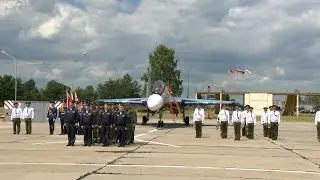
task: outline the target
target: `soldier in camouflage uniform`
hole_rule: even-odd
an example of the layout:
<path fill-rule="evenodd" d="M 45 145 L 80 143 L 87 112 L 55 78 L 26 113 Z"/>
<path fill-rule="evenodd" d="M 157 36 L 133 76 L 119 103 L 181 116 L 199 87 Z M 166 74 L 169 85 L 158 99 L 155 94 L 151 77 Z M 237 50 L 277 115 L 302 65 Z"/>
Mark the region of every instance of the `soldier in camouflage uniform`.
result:
<path fill-rule="evenodd" d="M 111 142 L 112 144 L 116 144 L 118 141 L 119 140 L 117 132 L 115 126 L 115 119 L 118 112 L 118 106 L 114 105 L 115 106 L 112 106 L 114 118 L 113 116 L 113 124 L 111 125 L 110 136 Z"/>
<path fill-rule="evenodd" d="M 127 125 L 126 123 L 125 137 L 126 135 L 125 140 L 125 144 L 128 145 L 130 144 L 131 134 L 132 134 L 131 131 L 132 131 L 131 128 L 131 123 L 132 115 L 127 105 L 124 105 L 123 108 L 127 115 L 126 117 L 127 119 L 126 118 Z"/>
<path fill-rule="evenodd" d="M 99 106 L 94 105 L 92 106 L 93 110 L 94 117 L 93 126 L 93 143 L 95 143 L 99 144 L 101 141 L 100 135 L 100 131 L 101 125 L 100 127 L 101 122 L 101 118 L 99 114 L 100 113 Z"/>
<path fill-rule="evenodd" d="M 129 113 L 131 117 L 129 120 L 130 121 L 129 125 L 130 123 L 129 130 L 130 128 L 129 134 L 130 132 L 129 140 L 129 144 L 132 144 L 134 141 L 135 130 L 135 126 L 137 121 L 137 115 L 135 110 L 133 110 L 130 106 L 129 111 Z"/>

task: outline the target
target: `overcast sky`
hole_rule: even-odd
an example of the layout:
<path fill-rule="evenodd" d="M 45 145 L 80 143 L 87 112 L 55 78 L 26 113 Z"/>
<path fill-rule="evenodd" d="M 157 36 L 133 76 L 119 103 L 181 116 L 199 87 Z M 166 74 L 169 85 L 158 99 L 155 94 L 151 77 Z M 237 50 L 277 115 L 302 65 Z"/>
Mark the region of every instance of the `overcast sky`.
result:
<path fill-rule="evenodd" d="M 190 96 L 196 89 L 205 90 L 209 84 L 215 89 L 224 88 L 231 91 L 292 91 L 297 88 L 303 91 L 319 91 L 320 63 L 318 58 L 320 54 L 320 1 L 312 0 L 59 0 L 22 0 L 18 3 L 11 3 L 16 0 L 6 3 L 1 0 L 0 5 L 0 49 L 9 53 L 19 60 L 18 73 L 19 77 L 34 78 L 40 86 L 52 79 L 68 83 L 74 82 L 82 86 L 90 84 L 95 85 L 110 78 L 117 78 L 128 72 L 138 80 L 146 68 L 148 55 L 156 44 L 163 43 L 168 46 L 176 49 L 176 55 L 180 60 L 179 67 L 183 69 L 182 74 L 185 90 L 184 97 L 187 91 L 187 70 L 190 65 Z M 0 58 L 0 67 L 1 73 L 13 73 L 13 61 L 1 53 Z M 242 77 L 237 87 L 236 77 L 227 73 L 230 68 L 249 69 L 253 74 Z M 31 66 L 27 61 L 45 63 Z M 71 62 L 75 57 L 79 57 L 77 63 Z M 86 56 L 80 55 L 86 50 Z"/>

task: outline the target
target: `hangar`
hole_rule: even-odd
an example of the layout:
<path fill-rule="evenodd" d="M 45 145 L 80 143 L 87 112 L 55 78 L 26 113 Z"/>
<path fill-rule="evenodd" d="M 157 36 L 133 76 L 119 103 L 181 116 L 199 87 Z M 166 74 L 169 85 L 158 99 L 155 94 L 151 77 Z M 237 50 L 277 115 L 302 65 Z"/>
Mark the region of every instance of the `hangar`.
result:
<path fill-rule="evenodd" d="M 195 92 L 195 96 L 196 100 L 200 95 L 209 95 L 214 96 L 216 100 L 221 100 L 224 94 L 233 95 L 243 95 L 244 101 L 243 99 L 244 104 L 247 104 L 255 108 L 255 112 L 259 114 L 263 112 L 263 107 L 267 107 L 273 105 L 273 97 L 274 95 L 278 95 L 285 96 L 285 102 L 282 113 L 283 116 L 293 116 L 295 111 L 296 113 L 297 111 L 296 116 L 299 116 L 299 107 L 300 101 L 299 103 L 300 96 L 320 96 L 320 92 L 264 92 L 245 92 L 223 91 L 211 91 L 207 90 L 209 91 L 197 91 Z M 215 113 L 218 114 L 221 108 L 221 104 L 217 104 L 215 107 Z"/>

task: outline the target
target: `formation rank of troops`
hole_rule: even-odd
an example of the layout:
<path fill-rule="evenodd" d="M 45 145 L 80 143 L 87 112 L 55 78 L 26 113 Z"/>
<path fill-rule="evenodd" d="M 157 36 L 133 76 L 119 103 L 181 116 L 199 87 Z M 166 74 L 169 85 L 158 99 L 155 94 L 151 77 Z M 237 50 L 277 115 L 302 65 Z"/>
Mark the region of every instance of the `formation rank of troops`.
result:
<path fill-rule="evenodd" d="M 137 121 L 137 117 L 136 112 L 132 110 L 127 106 L 113 106 L 106 104 L 102 107 L 95 105 L 85 105 L 80 108 L 79 109 L 73 100 L 71 108 L 67 108 L 65 102 L 59 110 L 59 116 L 61 124 L 61 134 L 68 134 L 68 141 L 67 146 L 74 146 L 76 138 L 76 135 L 83 135 L 84 142 L 83 146 L 91 146 L 95 144 L 102 144 L 103 147 L 112 145 L 119 142 L 118 147 L 123 147 L 126 145 L 132 144 L 134 142 L 134 138 L 135 126 Z M 48 109 L 48 118 L 49 122 L 50 134 L 51 134 L 50 112 L 56 112 L 54 106 Z"/>
<path fill-rule="evenodd" d="M 254 130 L 256 123 L 256 115 L 253 111 L 254 108 L 248 105 L 244 106 L 244 111 L 239 110 L 239 106 L 236 107 L 232 114 L 231 121 L 234 127 L 234 140 L 240 141 L 241 135 L 249 139 L 254 139 Z M 265 109 L 261 115 L 261 123 L 263 127 L 263 136 L 269 138 L 273 140 L 278 140 L 278 127 L 280 123 L 281 118 L 280 117 L 280 113 L 277 109 L 277 105 L 273 105 L 268 108 L 266 107 L 262 108 Z M 228 130 L 228 124 L 230 124 L 230 115 L 225 105 L 223 105 L 221 110 L 218 115 L 217 123 L 217 127 L 221 126 L 220 127 L 221 135 L 220 133 L 221 138 L 227 138 Z M 320 112 L 319 117 L 320 119 Z M 320 137 L 317 138 L 320 139 Z M 318 133 L 319 135 L 319 130 Z"/>

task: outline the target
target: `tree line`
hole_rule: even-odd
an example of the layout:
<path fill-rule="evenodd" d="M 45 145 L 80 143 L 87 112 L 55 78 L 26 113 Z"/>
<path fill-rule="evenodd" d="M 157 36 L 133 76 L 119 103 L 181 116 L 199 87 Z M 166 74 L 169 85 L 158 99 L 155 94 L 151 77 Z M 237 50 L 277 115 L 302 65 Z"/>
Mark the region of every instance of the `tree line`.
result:
<path fill-rule="evenodd" d="M 128 74 L 123 75 L 121 78 L 115 79 L 109 79 L 99 84 L 95 87 L 91 85 L 82 88 L 78 87 L 76 90 L 79 99 L 88 100 L 92 102 L 97 99 L 110 98 L 134 98 L 145 97 L 147 80 L 147 74 L 143 72 L 141 79 L 144 83 L 142 87 L 137 80 L 134 80 L 132 76 Z M 182 80 L 180 80 L 181 73 L 181 69 L 178 69 L 178 61 L 175 55 L 175 50 L 164 45 L 160 44 L 149 54 L 149 61 L 148 66 L 151 72 L 150 74 L 151 86 L 156 80 L 161 80 L 172 89 L 176 96 L 180 96 L 183 93 Z M 49 81 L 44 88 L 38 88 L 34 79 L 30 79 L 24 82 L 19 78 L 17 78 L 17 100 L 42 101 L 59 100 L 66 99 L 66 90 L 71 88 L 70 87 L 55 80 Z M 0 105 L 3 106 L 4 100 L 14 100 L 15 90 L 15 78 L 10 75 L 0 75 Z"/>

